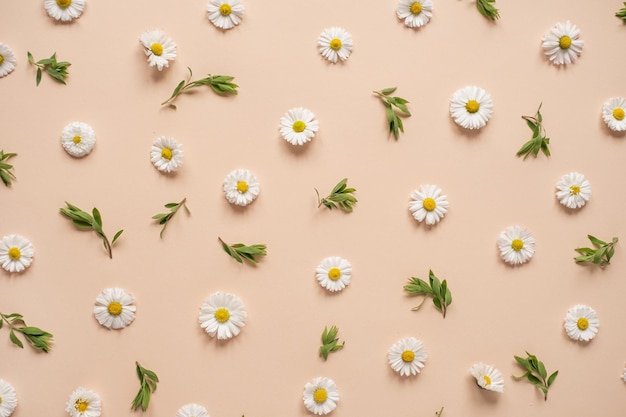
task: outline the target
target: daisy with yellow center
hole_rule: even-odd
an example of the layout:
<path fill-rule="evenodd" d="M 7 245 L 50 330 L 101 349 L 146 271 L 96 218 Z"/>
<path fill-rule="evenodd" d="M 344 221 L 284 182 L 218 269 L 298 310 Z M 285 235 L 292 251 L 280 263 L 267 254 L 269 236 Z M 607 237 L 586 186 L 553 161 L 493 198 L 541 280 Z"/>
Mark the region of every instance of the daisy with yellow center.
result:
<path fill-rule="evenodd" d="M 388 354 L 388 361 L 391 368 L 402 376 L 418 375 L 424 367 L 424 363 L 427 357 L 422 341 L 413 337 L 408 337 L 400 340 L 390 347 Z"/>
<path fill-rule="evenodd" d="M 300 107 L 288 110 L 280 120 L 280 132 L 283 138 L 292 145 L 302 145 L 310 141 L 318 130 L 318 122 L 315 118 L 315 116 L 310 110 Z"/>
<path fill-rule="evenodd" d="M 144 32 L 140 35 L 139 40 L 142 45 L 150 67 L 156 66 L 160 72 L 165 67 L 169 67 L 169 62 L 175 60 L 177 55 L 177 46 L 172 39 L 165 35 L 164 31 L 158 30 L 152 30 Z"/>
<path fill-rule="evenodd" d="M 331 379 L 324 377 L 316 377 L 310 382 L 306 383 L 303 395 L 303 402 L 308 411 L 317 415 L 325 415 L 331 412 L 337 407 L 337 403 L 339 400 L 339 393 L 335 382 Z"/>
<path fill-rule="evenodd" d="M 4 380 L 0 379 L 0 417 L 9 417 L 13 412 L 17 405 L 17 397 L 16 392 L 13 386 Z"/>
<path fill-rule="evenodd" d="M 93 128 L 88 124 L 81 122 L 71 122 L 63 128 L 61 135 L 61 144 L 65 151 L 70 155 L 77 158 L 81 158 L 92 152 L 96 142 L 96 137 Z"/>
<path fill-rule="evenodd" d="M 170 173 L 177 171 L 183 163 L 183 158 L 184 154 L 182 150 L 182 145 L 177 143 L 174 138 L 161 136 L 154 141 L 151 150 L 151 161 L 156 168 L 161 172 Z"/>
<path fill-rule="evenodd" d="M 609 128 L 614 131 L 621 132 L 626 131 L 626 99 L 623 97 L 613 97 L 605 102 L 603 106 L 602 113 L 603 119 Z"/>
<path fill-rule="evenodd" d="M 0 42 L 0 78 L 4 77 L 13 71 L 15 67 L 16 63 L 16 58 L 14 53 L 10 47 Z"/>
<path fill-rule="evenodd" d="M 557 190 L 556 195 L 557 198 L 561 204 L 571 209 L 577 209 L 583 207 L 590 198 L 592 193 L 590 182 L 585 179 L 584 175 L 576 172 L 572 172 L 563 176 L 556 185 Z"/>
<path fill-rule="evenodd" d="M 244 13 L 244 6 L 241 0 L 212 0 L 207 7 L 209 20 L 218 28 L 225 30 L 231 29 L 240 23 Z"/>
<path fill-rule="evenodd" d="M 580 30 L 568 20 L 565 24 L 558 22 L 549 32 L 544 35 L 542 42 L 542 47 L 545 53 L 549 58 L 550 62 L 556 65 L 560 65 L 574 63 L 582 53 L 584 42 L 579 39 Z"/>
<path fill-rule="evenodd" d="M 69 22 L 80 17 L 83 13 L 86 2 L 86 0 L 44 0 L 44 7 L 49 16 L 59 21 L 65 22 Z"/>
<path fill-rule="evenodd" d="M 578 304 L 568 310 L 565 318 L 564 327 L 567 334 L 572 340 L 587 342 L 591 340 L 597 335 L 599 328 L 599 320 L 596 311 L 589 306 Z"/>
<path fill-rule="evenodd" d="M 481 389 L 503 393 L 504 391 L 504 383 L 502 375 L 500 371 L 491 365 L 488 365 L 481 362 L 473 365 L 470 369 L 470 373 L 475 379 L 477 384 Z"/>
<path fill-rule="evenodd" d="M 223 185 L 223 190 L 226 198 L 229 203 L 240 206 L 246 206 L 252 203 L 258 196 L 260 192 L 260 186 L 255 176 L 251 171 L 244 169 L 236 169 L 228 174 L 224 180 Z"/>
<path fill-rule="evenodd" d="M 456 124 L 466 129 L 479 129 L 485 126 L 491 117 L 493 110 L 493 103 L 490 94 L 481 88 L 476 86 L 468 86 L 458 90 L 454 93 L 450 103 L 450 113 Z"/>
<path fill-rule="evenodd" d="M 100 417 L 101 413 L 101 401 L 99 395 L 95 392 L 82 387 L 79 387 L 71 394 L 66 404 L 66 412 L 72 417 Z"/>
<path fill-rule="evenodd" d="M 183 406 L 176 412 L 176 417 L 209 417 L 208 410 L 207 412 L 206 408 L 198 404 L 192 403 Z"/>
<path fill-rule="evenodd" d="M 427 24 L 432 16 L 433 5 L 432 0 L 399 0 L 396 12 L 398 18 L 405 21 L 404 22 L 406 26 L 412 28 L 418 28 Z"/>
<path fill-rule="evenodd" d="M 535 250 L 535 240 L 532 234 L 526 229 L 520 226 L 510 226 L 501 233 L 498 239 L 497 243 L 500 253 L 501 258 L 506 262 L 512 265 L 519 265 L 528 262 L 534 254 Z"/>
<path fill-rule="evenodd" d="M 445 215 L 449 206 L 446 195 L 442 195 L 442 190 L 435 185 L 426 184 L 419 187 L 419 189 L 414 190 L 410 197 L 409 209 L 416 220 L 420 222 L 424 222 L 428 225 L 433 225 L 439 222 Z"/>
<path fill-rule="evenodd" d="M 316 268 L 316 278 L 321 286 L 331 292 L 335 292 L 343 290 L 350 283 L 352 270 L 351 265 L 347 260 L 337 256 L 332 256 L 324 259 Z"/>
<path fill-rule="evenodd" d="M 228 293 L 216 292 L 205 299 L 201 307 L 199 318 L 200 326 L 212 337 L 217 337 L 219 339 L 229 339 L 239 334 L 240 328 L 244 326 L 247 316 L 243 302 L 238 296 Z"/>
<path fill-rule="evenodd" d="M 29 240 L 19 235 L 11 234 L 13 235 L 4 236 L 0 241 L 0 264 L 4 270 L 13 273 L 19 273 L 23 271 L 31 265 L 34 254 L 34 250 L 33 246 Z"/>
<path fill-rule="evenodd" d="M 351 53 L 353 44 L 352 43 L 352 36 L 342 28 L 338 27 L 332 27 L 324 30 L 320 35 L 318 39 L 318 45 L 321 55 L 329 61 L 336 64 L 338 60 L 345 61 Z"/>
<path fill-rule="evenodd" d="M 110 329 L 122 329 L 128 326 L 134 321 L 136 309 L 134 305 L 134 297 L 122 288 L 109 288 L 104 290 L 96 297 L 95 304 L 93 311 L 96 319 L 100 325 Z"/>

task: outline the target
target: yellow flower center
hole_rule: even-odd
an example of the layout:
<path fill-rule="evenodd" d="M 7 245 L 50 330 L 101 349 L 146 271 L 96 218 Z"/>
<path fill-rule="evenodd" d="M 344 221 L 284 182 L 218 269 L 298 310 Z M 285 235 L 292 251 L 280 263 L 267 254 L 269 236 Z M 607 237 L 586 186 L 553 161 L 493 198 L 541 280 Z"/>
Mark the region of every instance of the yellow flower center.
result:
<path fill-rule="evenodd" d="M 107 307 L 109 314 L 116 316 L 120 315 L 122 311 L 122 305 L 118 302 L 114 301 L 109 303 L 108 307 Z"/>
<path fill-rule="evenodd" d="M 572 194 L 577 195 L 580 193 L 580 187 L 575 185 L 573 185 L 569 187 Z"/>
<path fill-rule="evenodd" d="M 475 100 L 469 100 L 466 104 L 465 106 L 466 110 L 470 113 L 476 113 L 480 108 L 480 104 Z"/>
<path fill-rule="evenodd" d="M 162 158 L 166 159 L 167 160 L 171 160 L 173 156 L 173 153 L 171 149 L 167 147 L 164 147 L 162 150 L 161 154 Z"/>
<path fill-rule="evenodd" d="M 401 356 L 403 361 L 407 363 L 411 362 L 414 360 L 415 356 L 414 352 L 410 350 L 407 350 L 403 352 Z"/>
<path fill-rule="evenodd" d="M 70 6 L 72 2 L 72 0 L 56 0 L 57 5 L 61 8 L 66 8 Z"/>
<path fill-rule="evenodd" d="M 624 109 L 620 108 L 615 108 L 613 111 L 613 117 L 618 120 L 620 121 L 624 119 L 625 115 L 625 113 Z M 1 60 L 0 62 L 1 64 Z"/>
<path fill-rule="evenodd" d="M 229 320 L 230 316 L 230 315 L 229 311 L 225 308 L 224 309 L 223 307 L 218 309 L 215 313 L 215 318 L 219 323 L 223 323 Z"/>
<path fill-rule="evenodd" d="M 75 403 L 75 408 L 78 412 L 83 413 L 87 410 L 89 404 L 85 401 L 81 399 L 77 399 Z"/>
<path fill-rule="evenodd" d="M 249 188 L 248 183 L 244 181 L 238 181 L 236 187 L 238 192 L 242 193 L 242 194 L 247 192 Z"/>
<path fill-rule="evenodd" d="M 8 256 L 13 260 L 15 261 L 21 258 L 21 251 L 16 247 L 11 247 L 8 252 Z"/>
<path fill-rule="evenodd" d="M 292 127 L 295 132 L 299 133 L 304 131 L 306 127 L 306 123 L 300 120 L 298 120 L 293 123 Z"/>
<path fill-rule="evenodd" d="M 74 144 L 78 144 L 80 143 L 82 138 L 81 137 L 80 135 L 77 135 L 73 137 L 73 142 Z"/>
<path fill-rule="evenodd" d="M 316 403 L 320 404 L 326 401 L 328 395 L 326 389 L 322 388 L 317 388 L 313 394 L 313 398 Z"/>
<path fill-rule="evenodd" d="M 342 42 L 340 39 L 336 38 L 335 38 L 330 41 L 330 48 L 336 51 L 340 49 L 342 46 Z"/>
<path fill-rule="evenodd" d="M 158 43 L 153 43 L 152 45 L 151 43 L 150 49 L 154 55 L 159 56 L 161 56 L 163 52 L 163 48 L 162 44 Z"/>
<path fill-rule="evenodd" d="M 222 16 L 228 16 L 231 14 L 232 10 L 231 6 L 228 4 L 222 4 L 219 9 L 220 12 Z"/>
<path fill-rule="evenodd" d="M 4 60 L 4 58 L 2 54 L 0 54 L 0 64 L 2 64 Z"/>
<path fill-rule="evenodd" d="M 0 404 L 2 404 L 2 398 L 0 395 Z"/>
<path fill-rule="evenodd" d="M 520 239 L 514 239 L 511 244 L 512 249 L 516 251 L 520 251 L 524 246 L 524 242 Z"/>
<path fill-rule="evenodd" d="M 483 377 L 486 385 L 490 385 L 491 384 L 491 380 L 489 376 L 485 375 Z"/>
<path fill-rule="evenodd" d="M 428 211 L 433 211 L 436 207 L 437 205 L 434 199 L 429 197 L 423 200 L 423 208 Z"/>
<path fill-rule="evenodd" d="M 415 2 L 411 5 L 410 9 L 411 13 L 415 15 L 420 14 L 422 10 L 422 6 L 420 2 Z"/>
<path fill-rule="evenodd" d="M 578 319 L 577 323 L 577 327 L 581 330 L 585 330 L 588 328 L 589 324 L 588 320 L 586 318 L 582 317 Z"/>
<path fill-rule="evenodd" d="M 338 268 L 334 267 L 328 271 L 328 277 L 333 281 L 337 281 L 341 276 L 341 272 Z"/>
<path fill-rule="evenodd" d="M 559 47 L 562 49 L 568 49 L 571 45 L 572 41 L 570 37 L 566 35 L 564 36 L 562 36 L 559 40 Z"/>

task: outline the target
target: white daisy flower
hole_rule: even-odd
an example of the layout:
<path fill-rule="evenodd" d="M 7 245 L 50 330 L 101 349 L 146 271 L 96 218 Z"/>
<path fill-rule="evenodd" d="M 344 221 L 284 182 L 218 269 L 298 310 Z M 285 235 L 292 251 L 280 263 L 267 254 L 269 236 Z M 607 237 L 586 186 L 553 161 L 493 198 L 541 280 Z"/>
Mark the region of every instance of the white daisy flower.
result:
<path fill-rule="evenodd" d="M 398 18 L 404 20 L 405 26 L 412 28 L 417 28 L 426 25 L 432 16 L 433 4 L 431 0 L 399 0 L 396 11 Z"/>
<path fill-rule="evenodd" d="M 34 248 L 30 241 L 19 235 L 12 234 L 3 237 L 0 241 L 0 263 L 2 264 L 2 268 L 11 273 L 17 272 L 17 273 L 21 272 L 31 265 L 34 254 Z"/>
<path fill-rule="evenodd" d="M 402 376 L 406 376 L 415 375 L 421 372 L 421 369 L 424 368 L 424 363 L 427 357 L 427 354 L 422 341 L 413 337 L 408 337 L 400 340 L 390 347 L 388 354 L 388 361 L 392 369 L 397 372 Z"/>
<path fill-rule="evenodd" d="M 343 290 L 350 282 L 352 270 L 351 265 L 346 259 L 336 256 L 326 258 L 316 267 L 316 277 L 320 285 L 329 291 L 334 292 Z"/>
<path fill-rule="evenodd" d="M 419 189 L 414 190 L 410 197 L 409 209 L 417 221 L 421 222 L 425 220 L 427 225 L 433 225 L 437 223 L 446 215 L 449 204 L 446 195 L 441 195 L 442 191 L 440 188 L 435 185 L 430 185 L 421 185 Z"/>
<path fill-rule="evenodd" d="M 228 174 L 224 180 L 223 185 L 223 189 L 226 199 L 232 204 L 240 206 L 246 206 L 252 203 L 257 197 L 260 191 L 260 186 L 256 178 L 252 172 L 246 169 L 236 169 Z"/>
<path fill-rule="evenodd" d="M 526 229 L 520 226 L 510 226 L 500 234 L 497 244 L 500 251 L 501 258 L 506 262 L 512 265 L 517 265 L 525 263 L 531 259 L 535 251 L 535 240 L 532 234 Z"/>
<path fill-rule="evenodd" d="M 588 342 L 594 338 L 598 332 L 600 323 L 595 310 L 588 306 L 579 304 L 569 309 L 566 315 L 564 326 L 567 334 L 572 340 Z"/>
<path fill-rule="evenodd" d="M 184 154 L 182 150 L 182 145 L 177 143 L 174 138 L 161 136 L 154 141 L 151 150 L 151 160 L 154 166 L 160 171 L 168 173 L 177 171 L 183 163 L 183 158 Z"/>
<path fill-rule="evenodd" d="M 13 412 L 17 405 L 17 397 L 16 392 L 13 386 L 4 380 L 0 379 L 0 417 L 7 417 L 11 416 Z"/>
<path fill-rule="evenodd" d="M 558 65 L 574 63 L 582 53 L 584 42 L 579 39 L 580 30 L 568 20 L 565 24 L 559 22 L 549 32 L 544 35 L 542 42 L 542 47 L 545 53 L 553 64 Z"/>
<path fill-rule="evenodd" d="M 44 5 L 45 9 L 50 16 L 55 19 L 64 22 L 69 22 L 80 17 L 83 12 L 86 2 L 86 0 L 44 0 Z"/>
<path fill-rule="evenodd" d="M 230 29 L 239 24 L 244 13 L 244 6 L 241 0 L 211 0 L 207 8 L 209 20 L 218 28 L 226 30 Z"/>
<path fill-rule="evenodd" d="M 158 70 L 162 71 L 163 67 L 169 67 L 169 61 L 175 60 L 177 53 L 177 46 L 172 39 L 166 36 L 163 31 L 157 29 L 144 32 L 140 35 L 139 40 L 143 46 L 144 52 L 148 58 L 149 66 L 152 67 L 156 65 Z"/>
<path fill-rule="evenodd" d="M 315 116 L 310 110 L 300 107 L 291 109 L 280 119 L 280 132 L 283 138 L 292 145 L 302 145 L 305 143 L 310 141 L 318 130 L 318 122 L 315 118 Z"/>
<path fill-rule="evenodd" d="M 201 327 L 212 337 L 217 336 L 218 339 L 229 339 L 239 334 L 240 328 L 244 326 L 247 316 L 242 300 L 238 296 L 228 293 L 216 292 L 205 299 L 201 307 L 199 318 Z"/>
<path fill-rule="evenodd" d="M 572 172 L 563 176 L 556 185 L 557 190 L 556 195 L 557 198 L 561 204 L 571 209 L 575 209 L 583 207 L 590 198 L 592 193 L 591 186 L 582 174 L 576 172 Z"/>
<path fill-rule="evenodd" d="M 95 392 L 79 386 L 70 396 L 66 406 L 66 412 L 72 417 L 99 417 L 101 414 L 101 401 L 99 395 Z"/>
<path fill-rule="evenodd" d="M 626 125 L 625 113 L 626 109 L 626 99 L 622 97 L 613 97 L 603 104 L 602 115 L 605 122 L 610 129 L 614 131 L 626 131 Z"/>
<path fill-rule="evenodd" d="M 194 403 L 190 403 L 183 406 L 177 411 L 176 417 L 209 417 L 208 411 L 202 406 Z"/>
<path fill-rule="evenodd" d="M 88 155 L 94 148 L 96 141 L 95 133 L 91 126 L 82 122 L 72 122 L 65 126 L 61 134 L 61 143 L 65 151 L 72 156 L 79 158 Z"/>
<path fill-rule="evenodd" d="M 496 368 L 491 365 L 489 365 L 482 363 L 477 363 L 472 366 L 469 371 L 472 376 L 476 379 L 476 383 L 480 388 L 491 391 L 502 393 L 504 392 L 504 381 L 501 372 Z"/>
<path fill-rule="evenodd" d="M 353 44 L 352 43 L 352 36 L 342 28 L 338 27 L 332 27 L 324 30 L 319 36 L 318 41 L 319 50 L 322 56 L 332 63 L 336 63 L 338 58 L 342 61 L 345 61 L 349 56 L 351 52 Z"/>
<path fill-rule="evenodd" d="M 450 113 L 457 125 L 467 129 L 479 129 L 485 126 L 489 120 L 493 112 L 493 103 L 490 94 L 481 88 L 476 86 L 468 86 L 458 90 L 454 93 L 450 103 Z"/>
<path fill-rule="evenodd" d="M 136 308 L 133 304 L 134 302 L 134 297 L 121 288 L 109 288 L 104 290 L 97 296 L 95 301 L 94 314 L 97 320 L 101 325 L 110 329 L 123 329 L 134 321 Z"/>
<path fill-rule="evenodd" d="M 336 408 L 339 397 L 339 393 L 335 383 L 333 380 L 325 377 L 316 377 L 310 382 L 306 383 L 303 395 L 304 406 L 311 412 L 317 415 L 326 415 Z"/>
<path fill-rule="evenodd" d="M 16 58 L 14 53 L 10 47 L 0 42 L 0 78 L 4 77 L 13 71 L 15 67 L 16 63 Z"/>

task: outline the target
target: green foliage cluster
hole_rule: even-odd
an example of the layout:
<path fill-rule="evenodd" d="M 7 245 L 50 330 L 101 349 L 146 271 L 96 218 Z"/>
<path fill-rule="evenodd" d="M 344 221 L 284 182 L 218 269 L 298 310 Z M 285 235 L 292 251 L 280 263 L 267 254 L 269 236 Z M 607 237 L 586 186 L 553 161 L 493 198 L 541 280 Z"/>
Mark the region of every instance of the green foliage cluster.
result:
<path fill-rule="evenodd" d="M 440 281 L 438 277 L 436 277 L 432 270 L 429 270 L 429 283 L 419 278 L 411 277 L 408 284 L 404 286 L 404 290 L 411 295 L 421 295 L 425 297 L 419 305 L 413 308 L 413 310 L 419 309 L 423 303 L 426 297 L 432 297 L 434 305 L 442 314 L 445 319 L 447 308 L 452 302 L 452 297 L 446 280 Z"/>
<path fill-rule="evenodd" d="M 48 353 L 51 348 L 51 344 L 53 337 L 53 335 L 39 328 L 26 325 L 22 315 L 18 313 L 6 314 L 7 315 L 0 313 L 0 330 L 3 326 L 5 322 L 10 329 L 9 338 L 11 342 L 21 348 L 24 347 L 23 342 L 16 336 L 16 332 L 21 334 L 31 347 Z"/>
<path fill-rule="evenodd" d="M 41 81 L 43 70 L 54 79 L 62 84 L 66 84 L 65 79 L 69 74 L 66 69 L 72 64 L 65 61 L 59 62 L 57 61 L 55 52 L 50 58 L 39 60 L 36 63 L 31 52 L 27 52 L 28 62 L 36 67 L 37 67 L 36 78 L 36 85 L 38 86 Z"/>

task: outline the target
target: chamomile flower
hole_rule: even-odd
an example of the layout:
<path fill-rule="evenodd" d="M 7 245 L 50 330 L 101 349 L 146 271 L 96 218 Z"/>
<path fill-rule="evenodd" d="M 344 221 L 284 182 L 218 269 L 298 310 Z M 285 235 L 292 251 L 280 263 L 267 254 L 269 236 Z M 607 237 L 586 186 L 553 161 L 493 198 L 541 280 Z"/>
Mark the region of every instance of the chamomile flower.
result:
<path fill-rule="evenodd" d="M 86 2 L 86 0 L 44 0 L 44 8 L 51 17 L 62 22 L 69 22 L 80 17 L 83 12 Z"/>
<path fill-rule="evenodd" d="M 337 63 L 338 57 L 341 61 L 345 61 L 349 56 L 352 50 L 353 43 L 352 42 L 352 36 L 342 28 L 338 27 L 332 27 L 324 30 L 319 36 L 318 41 L 319 50 L 323 57 L 333 63 Z"/>
<path fill-rule="evenodd" d="M 626 99 L 622 97 L 613 97 L 603 104 L 602 115 L 603 119 L 609 128 L 614 131 L 626 131 L 626 125 L 625 113 L 626 109 Z"/>
<path fill-rule="evenodd" d="M 466 129 L 479 129 L 485 126 L 489 120 L 493 112 L 493 103 L 490 94 L 481 88 L 476 86 L 468 86 L 458 90 L 454 93 L 450 103 L 450 113 L 456 124 Z"/>
<path fill-rule="evenodd" d="M 0 263 L 5 270 L 12 273 L 17 272 L 17 273 L 21 272 L 31 265 L 34 254 L 34 248 L 30 241 L 19 235 L 12 234 L 3 237 L 0 241 Z"/>
<path fill-rule="evenodd" d="M 424 221 L 428 225 L 433 225 L 437 223 L 446 215 L 449 204 L 446 195 L 442 195 L 442 190 L 435 185 L 430 185 L 421 185 L 418 189 L 414 190 L 410 197 L 409 209 L 416 220 L 420 222 Z"/>
<path fill-rule="evenodd" d="M 10 47 L 0 42 L 0 78 L 4 77 L 13 71 L 15 67 L 16 62 L 16 58 L 14 53 Z"/>
<path fill-rule="evenodd" d="M 120 329 L 124 328 L 132 323 L 135 317 L 136 306 L 132 305 L 134 302 L 134 297 L 121 288 L 107 288 L 96 297 L 94 309 L 93 309 L 95 317 L 101 325 L 110 329 Z"/>
<path fill-rule="evenodd" d="M 575 209 L 583 207 L 590 198 L 592 193 L 591 186 L 582 174 L 576 172 L 572 172 L 563 176 L 556 185 L 557 190 L 556 195 L 557 198 L 561 204 L 571 209 Z"/>
<path fill-rule="evenodd" d="M 144 32 L 140 35 L 139 40 L 143 47 L 150 67 L 157 66 L 158 71 L 162 71 L 163 67 L 169 67 L 169 61 L 175 60 L 177 53 L 177 47 L 173 40 L 165 35 L 163 31 L 157 29 Z"/>
<path fill-rule="evenodd" d="M 343 290 L 350 282 L 352 270 L 351 264 L 346 260 L 337 256 L 332 256 L 324 259 L 316 268 L 316 277 L 320 285 L 329 291 L 334 292 Z"/>
<path fill-rule="evenodd" d="M 520 226 L 509 226 L 500 235 L 497 243 L 500 253 L 501 258 L 506 262 L 512 265 L 519 265 L 528 262 L 532 257 L 535 251 L 535 239 L 531 233 L 526 229 Z"/>
<path fill-rule="evenodd" d="M 396 13 L 399 19 L 404 20 L 405 26 L 412 28 L 417 28 L 426 25 L 432 16 L 433 4 L 431 0 L 399 0 Z"/>
<path fill-rule="evenodd" d="M 63 128 L 61 135 L 61 143 L 65 151 L 72 156 L 79 158 L 88 155 L 94 148 L 96 141 L 95 133 L 92 127 L 85 123 L 81 122 L 71 122 Z"/>
<path fill-rule="evenodd" d="M 208 411 L 202 406 L 194 403 L 190 403 L 183 406 L 177 411 L 176 417 L 209 417 Z"/>
<path fill-rule="evenodd" d="M 207 8 L 209 20 L 218 28 L 226 30 L 230 29 L 239 24 L 244 13 L 244 6 L 241 0 L 211 0 Z"/>
<path fill-rule="evenodd" d="M 574 63 L 582 53 L 584 42 L 579 39 L 580 30 L 568 20 L 565 24 L 559 22 L 544 35 L 542 45 L 545 54 L 553 64 L 558 65 Z"/>
<path fill-rule="evenodd" d="M 311 412 L 317 415 L 325 415 L 331 412 L 336 408 L 339 397 L 339 393 L 335 382 L 331 379 L 324 377 L 316 377 L 310 382 L 306 383 L 303 395 L 304 406 Z"/>
<path fill-rule="evenodd" d="M 256 178 L 252 172 L 246 169 L 236 169 L 228 174 L 224 180 L 223 185 L 223 189 L 226 199 L 232 204 L 240 206 L 246 206 L 252 203 L 257 197 L 260 191 L 260 186 Z"/>
<path fill-rule="evenodd" d="M 182 145 L 177 143 L 174 138 L 161 136 L 154 141 L 151 150 L 151 160 L 154 166 L 160 171 L 168 173 L 177 171 L 183 163 L 183 158 L 184 154 L 182 150 Z"/>
<path fill-rule="evenodd" d="M 288 110 L 280 120 L 280 132 L 283 138 L 292 145 L 302 145 L 310 141 L 318 130 L 318 122 L 315 118 L 315 116 L 310 110 L 299 107 Z"/>
<path fill-rule="evenodd" d="M 421 372 L 421 369 L 424 368 L 424 363 L 427 357 L 427 354 L 423 346 L 423 342 L 415 337 L 408 337 L 400 340 L 390 347 L 388 354 L 388 361 L 392 369 L 397 372 L 402 376 L 406 376 L 415 375 Z"/>
<path fill-rule="evenodd" d="M 99 417 L 101 414 L 101 401 L 99 395 L 95 392 L 79 386 L 70 396 L 66 406 L 66 412 L 72 417 Z"/>
<path fill-rule="evenodd" d="M 0 417 L 10 417 L 17 405 L 17 399 L 16 392 L 13 386 L 4 380 L 0 379 Z"/>
<path fill-rule="evenodd" d="M 573 340 L 586 342 L 592 340 L 598 332 L 599 326 L 599 320 L 596 311 L 585 305 L 579 304 L 569 309 L 566 315 L 564 325 L 567 335 Z"/>
<path fill-rule="evenodd" d="M 228 293 L 216 292 L 207 297 L 201 306 L 201 310 L 199 316 L 200 326 L 212 337 L 217 336 L 218 339 L 229 339 L 239 334 L 240 328 L 244 326 L 247 316 L 242 300 L 238 296 Z"/>
<path fill-rule="evenodd" d="M 482 363 L 477 363 L 472 366 L 469 371 L 472 376 L 476 379 L 476 383 L 480 388 L 491 391 L 502 393 L 504 392 L 504 383 L 502 375 L 500 371 L 491 365 L 489 365 Z"/>

